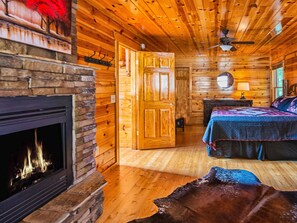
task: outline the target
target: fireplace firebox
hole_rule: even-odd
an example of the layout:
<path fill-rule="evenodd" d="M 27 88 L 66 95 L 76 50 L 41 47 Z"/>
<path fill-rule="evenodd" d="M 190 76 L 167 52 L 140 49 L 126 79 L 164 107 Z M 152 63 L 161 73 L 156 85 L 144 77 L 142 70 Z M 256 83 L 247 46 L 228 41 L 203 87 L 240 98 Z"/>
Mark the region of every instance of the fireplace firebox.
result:
<path fill-rule="evenodd" d="M 68 188 L 73 182 L 72 159 L 72 96 L 54 96 L 52 97 L 26 97 L 0 98 L 0 206 L 0 222 L 17 222 L 36 209 Z"/>

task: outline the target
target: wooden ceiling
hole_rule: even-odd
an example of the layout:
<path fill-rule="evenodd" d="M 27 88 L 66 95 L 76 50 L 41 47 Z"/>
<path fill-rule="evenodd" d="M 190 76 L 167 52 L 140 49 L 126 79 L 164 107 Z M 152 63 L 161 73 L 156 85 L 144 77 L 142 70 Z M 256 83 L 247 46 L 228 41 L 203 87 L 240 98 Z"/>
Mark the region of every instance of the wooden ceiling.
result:
<path fill-rule="evenodd" d="M 207 0 L 92 0 L 88 2 L 98 10 L 119 23 L 124 27 L 123 34 L 128 30 L 142 37 L 143 42 L 147 45 L 155 45 L 159 51 L 166 51 L 173 52 L 180 56 L 219 56 L 231 54 L 234 55 L 269 55 L 272 49 L 286 43 L 295 38 L 297 31 L 297 5 L 296 0 L 214 0 L 211 1 Z M 233 52 L 224 52 L 219 47 L 209 48 L 219 44 L 221 35 L 221 30 L 225 28 L 229 29 L 228 37 L 236 38 L 236 41 L 253 41 L 256 43 L 251 45 L 236 44 L 237 51 Z M 278 23 L 282 23 L 283 31 L 280 35 L 275 35 L 274 29 Z"/>

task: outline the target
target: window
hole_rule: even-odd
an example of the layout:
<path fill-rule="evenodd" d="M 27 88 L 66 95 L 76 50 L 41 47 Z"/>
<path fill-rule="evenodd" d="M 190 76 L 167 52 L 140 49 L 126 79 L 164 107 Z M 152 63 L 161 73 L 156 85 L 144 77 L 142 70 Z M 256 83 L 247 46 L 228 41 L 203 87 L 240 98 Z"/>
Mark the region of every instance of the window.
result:
<path fill-rule="evenodd" d="M 273 93 L 273 100 L 278 97 L 282 96 L 284 92 L 283 91 L 283 81 L 284 77 L 282 64 L 281 66 L 280 64 L 277 68 L 273 69 L 272 81 Z"/>

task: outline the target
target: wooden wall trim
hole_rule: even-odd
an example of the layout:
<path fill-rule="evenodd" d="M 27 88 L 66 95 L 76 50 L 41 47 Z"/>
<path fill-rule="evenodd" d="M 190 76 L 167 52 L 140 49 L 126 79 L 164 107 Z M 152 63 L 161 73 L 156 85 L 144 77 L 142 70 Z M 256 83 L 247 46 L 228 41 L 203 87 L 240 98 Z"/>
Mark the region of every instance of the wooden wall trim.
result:
<path fill-rule="evenodd" d="M 114 34 L 115 40 L 119 42 L 118 43 L 124 46 L 128 46 L 127 47 L 132 49 L 136 51 L 140 51 L 141 50 L 140 47 L 140 43 L 136 42 L 125 36 L 115 31 Z"/>
<path fill-rule="evenodd" d="M 119 78 L 119 43 L 116 39 L 115 41 L 115 73 L 116 91 L 116 124 L 115 122 L 116 128 L 115 134 L 116 142 L 116 148 L 115 152 L 116 160 L 115 164 L 118 164 L 120 159 L 119 150 L 119 80 L 118 82 Z"/>
<path fill-rule="evenodd" d="M 136 149 L 136 129 L 137 131 L 136 122 L 136 117 L 137 113 L 136 106 L 136 88 L 137 88 L 135 80 L 136 78 L 136 51 L 135 51 L 119 42 L 118 57 L 119 61 L 118 63 L 117 76 L 118 80 L 119 110 L 119 119 L 118 117 L 119 125 L 119 149 L 126 148 L 131 148 Z"/>
<path fill-rule="evenodd" d="M 131 75 L 132 79 L 131 82 L 133 89 L 131 89 L 132 103 L 132 149 L 137 149 L 137 142 L 136 144 L 137 138 L 137 129 L 138 131 L 137 124 L 137 114 L 139 110 L 137 108 L 137 90 L 138 88 L 137 83 L 136 68 L 137 70 L 136 62 L 137 58 L 136 57 L 136 51 L 132 51 L 131 54 L 131 65 L 130 63 L 131 71 Z"/>

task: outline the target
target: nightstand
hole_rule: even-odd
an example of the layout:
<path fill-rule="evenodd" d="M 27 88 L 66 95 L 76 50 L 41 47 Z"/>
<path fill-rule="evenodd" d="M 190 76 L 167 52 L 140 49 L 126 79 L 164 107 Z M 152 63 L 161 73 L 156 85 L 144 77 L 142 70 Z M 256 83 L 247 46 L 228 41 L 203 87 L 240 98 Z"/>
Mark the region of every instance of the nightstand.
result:
<path fill-rule="evenodd" d="M 213 107 L 222 106 L 229 106 L 244 107 L 248 107 L 252 106 L 253 102 L 253 100 L 243 100 L 237 99 L 239 100 L 233 99 L 205 99 L 203 100 L 204 108 L 204 117 L 203 122 L 204 126 L 207 126 L 208 123 L 210 118 Z"/>

